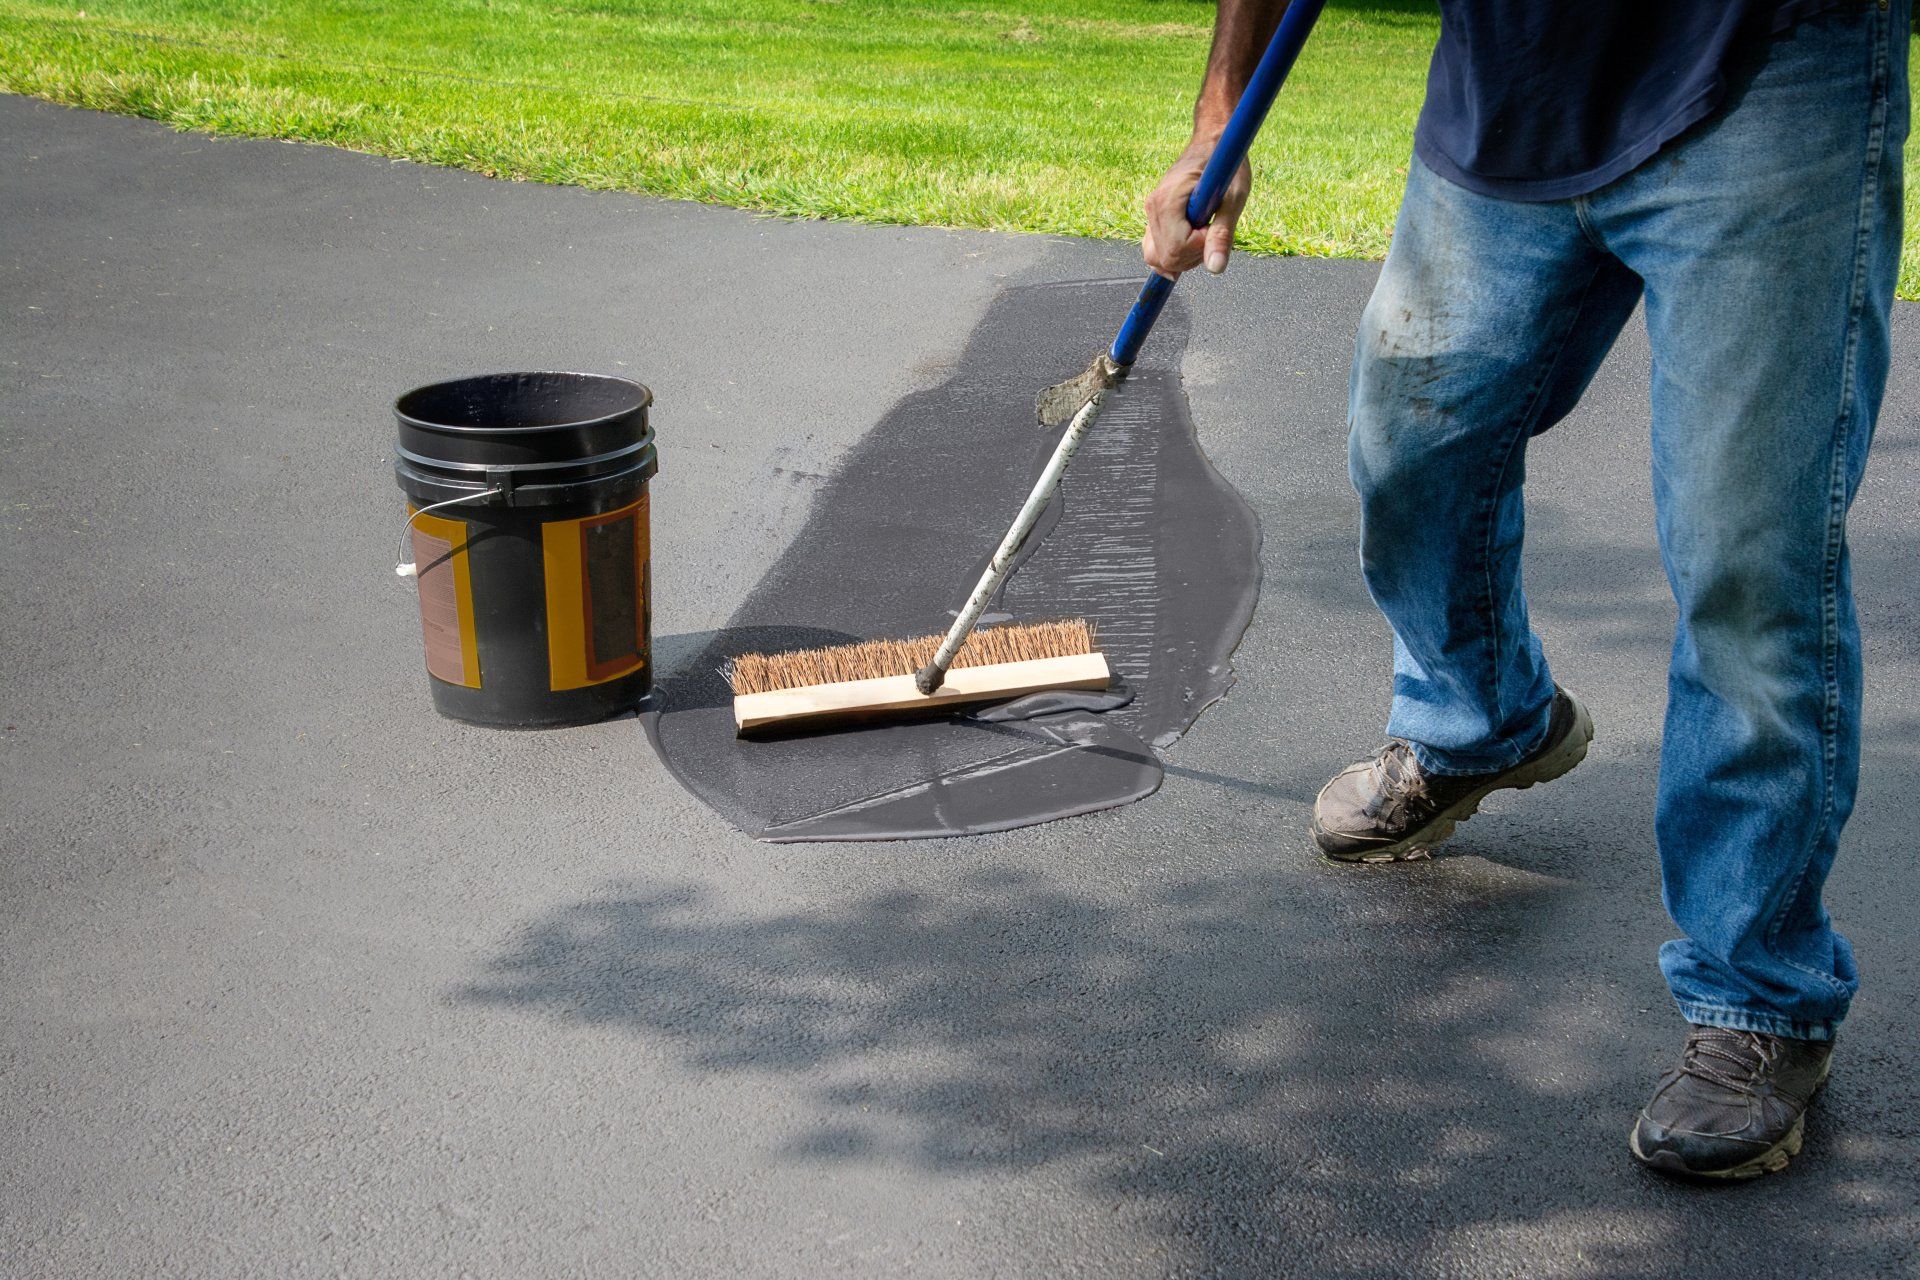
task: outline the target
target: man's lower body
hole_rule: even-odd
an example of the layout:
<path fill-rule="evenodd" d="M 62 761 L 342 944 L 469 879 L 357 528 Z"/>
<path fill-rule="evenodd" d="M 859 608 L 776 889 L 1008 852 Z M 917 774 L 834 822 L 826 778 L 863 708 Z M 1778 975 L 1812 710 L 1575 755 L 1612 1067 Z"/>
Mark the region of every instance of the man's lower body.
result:
<path fill-rule="evenodd" d="M 1858 984 L 1851 948 L 1828 920 L 1820 895 L 1854 799 L 1859 757 L 1860 643 L 1851 592 L 1844 517 L 1861 478 L 1888 370 L 1890 309 L 1900 250 L 1901 148 L 1907 129 L 1907 2 L 1829 14 L 1756 47 L 1731 70 L 1724 105 L 1637 170 L 1583 198 L 1521 203 L 1474 195 L 1414 162 L 1391 253 L 1360 327 L 1352 387 L 1350 472 L 1362 502 L 1362 563 L 1368 586 L 1396 635 L 1390 747 L 1330 782 L 1316 810 L 1315 837 L 1331 856 L 1373 860 L 1418 852 L 1470 813 L 1488 789 L 1547 781 L 1576 764 L 1593 729 L 1576 701 L 1557 691 L 1521 589 L 1526 443 L 1570 412 L 1634 308 L 1643 299 L 1652 351 L 1653 485 L 1662 558 L 1678 606 L 1656 814 L 1666 908 L 1685 936 L 1662 947 L 1660 965 L 1692 1032 L 1684 1059 L 1639 1118 L 1634 1152 L 1658 1168 L 1739 1176 L 1779 1166 L 1798 1148 L 1801 1110 L 1825 1075 L 1829 1046 Z"/>

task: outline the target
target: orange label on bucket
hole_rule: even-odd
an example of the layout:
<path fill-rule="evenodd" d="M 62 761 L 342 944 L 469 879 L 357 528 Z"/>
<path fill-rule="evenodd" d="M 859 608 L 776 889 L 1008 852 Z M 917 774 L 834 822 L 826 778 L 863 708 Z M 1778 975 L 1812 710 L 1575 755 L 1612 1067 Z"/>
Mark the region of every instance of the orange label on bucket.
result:
<path fill-rule="evenodd" d="M 551 687 L 555 691 L 586 687 L 627 676 L 647 664 L 650 629 L 649 532 L 647 496 L 618 510 L 576 520 L 546 522 L 542 527 Z"/>
<path fill-rule="evenodd" d="M 412 527 L 412 541 L 428 674 L 445 682 L 475 689 L 481 688 L 464 522 L 429 515 L 415 516 Z"/>

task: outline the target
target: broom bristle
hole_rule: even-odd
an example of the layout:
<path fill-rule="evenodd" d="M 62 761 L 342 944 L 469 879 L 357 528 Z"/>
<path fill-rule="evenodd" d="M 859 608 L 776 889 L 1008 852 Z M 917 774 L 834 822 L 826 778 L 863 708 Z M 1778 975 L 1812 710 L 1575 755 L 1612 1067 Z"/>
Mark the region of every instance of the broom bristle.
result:
<path fill-rule="evenodd" d="M 777 654 L 748 654 L 733 658 L 727 673 L 735 696 L 883 677 L 911 675 L 931 660 L 943 637 L 935 635 L 906 640 L 877 640 Z M 981 666 L 1097 652 L 1093 623 L 1084 618 L 977 629 L 959 651 L 953 664 L 955 668 Z"/>

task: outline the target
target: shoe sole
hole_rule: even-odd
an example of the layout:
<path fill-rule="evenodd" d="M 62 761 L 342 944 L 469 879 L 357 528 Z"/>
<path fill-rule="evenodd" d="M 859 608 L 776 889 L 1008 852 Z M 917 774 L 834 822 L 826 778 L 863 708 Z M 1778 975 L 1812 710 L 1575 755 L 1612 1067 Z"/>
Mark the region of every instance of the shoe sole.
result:
<path fill-rule="evenodd" d="M 1667 1151 L 1658 1151 L 1649 1156 L 1637 1145 L 1638 1125 L 1629 1134 L 1629 1146 L 1634 1157 L 1649 1168 L 1666 1175 L 1713 1181 L 1740 1181 L 1783 1171 L 1803 1147 L 1805 1118 L 1803 1114 L 1779 1142 L 1747 1161 L 1723 1170 L 1699 1170 L 1687 1166 L 1677 1154 Z"/>
<path fill-rule="evenodd" d="M 1309 828 L 1323 855 L 1330 860 L 1345 863 L 1382 863 L 1420 859 L 1429 856 L 1433 847 L 1453 835 L 1458 825 L 1475 815 L 1480 804 L 1494 791 L 1504 789 L 1521 790 L 1562 777 L 1584 760 L 1594 733 L 1591 717 L 1584 706 L 1575 701 L 1575 721 L 1561 743 L 1550 752 L 1495 777 L 1485 785 L 1465 795 L 1423 827 L 1390 845 L 1334 853 L 1319 843 L 1323 832 L 1316 816 Z"/>
<path fill-rule="evenodd" d="M 1785 1170 L 1793 1158 L 1803 1150 L 1806 1113 L 1804 1108 L 1786 1135 L 1776 1144 L 1741 1164 L 1722 1170 L 1698 1170 L 1686 1165 L 1677 1154 L 1667 1151 L 1654 1152 L 1650 1157 L 1640 1149 L 1638 1142 L 1638 1123 L 1629 1133 L 1629 1145 L 1632 1155 L 1645 1166 L 1666 1175 L 1705 1181 L 1741 1181 Z M 1830 1059 L 1807 1102 L 1808 1109 L 1826 1086 L 1831 1069 Z"/>

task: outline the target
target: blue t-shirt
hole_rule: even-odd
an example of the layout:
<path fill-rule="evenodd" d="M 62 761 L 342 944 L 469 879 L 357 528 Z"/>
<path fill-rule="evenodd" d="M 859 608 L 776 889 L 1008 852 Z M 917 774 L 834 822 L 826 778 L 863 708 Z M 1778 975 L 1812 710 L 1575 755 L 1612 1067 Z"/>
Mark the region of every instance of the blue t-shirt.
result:
<path fill-rule="evenodd" d="M 1415 150 L 1421 161 L 1443 177 L 1482 194 L 1517 200 L 1561 200 L 1590 192 L 1635 168 L 1715 108 L 1724 93 L 1723 69 L 1732 51 L 1837 4 L 1835 0 L 1441 0 L 1442 32 L 1432 59 L 1425 103 L 1416 129 Z"/>

